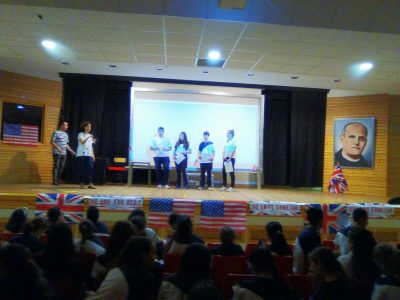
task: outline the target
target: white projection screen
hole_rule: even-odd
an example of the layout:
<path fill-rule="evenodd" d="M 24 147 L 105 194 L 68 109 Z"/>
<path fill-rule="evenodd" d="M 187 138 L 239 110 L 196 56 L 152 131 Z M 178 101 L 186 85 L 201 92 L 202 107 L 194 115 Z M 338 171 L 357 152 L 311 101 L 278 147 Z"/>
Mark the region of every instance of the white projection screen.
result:
<path fill-rule="evenodd" d="M 227 130 L 234 129 L 237 148 L 235 168 L 247 170 L 261 165 L 262 141 L 262 100 L 261 90 L 195 86 L 181 86 L 163 84 L 133 83 L 131 102 L 130 153 L 130 162 L 149 162 L 153 164 L 152 152 L 149 148 L 150 141 L 157 133 L 158 127 L 165 127 L 165 136 L 169 138 L 174 148 L 180 132 L 186 131 L 193 154 L 189 155 L 188 167 L 200 167 L 196 161 L 199 145 L 203 138 L 203 132 L 207 130 L 210 134 L 209 140 L 213 142 L 216 150 L 213 169 L 222 169 L 222 156 L 223 146 L 226 141 Z M 171 150 L 171 167 L 174 165 Z"/>

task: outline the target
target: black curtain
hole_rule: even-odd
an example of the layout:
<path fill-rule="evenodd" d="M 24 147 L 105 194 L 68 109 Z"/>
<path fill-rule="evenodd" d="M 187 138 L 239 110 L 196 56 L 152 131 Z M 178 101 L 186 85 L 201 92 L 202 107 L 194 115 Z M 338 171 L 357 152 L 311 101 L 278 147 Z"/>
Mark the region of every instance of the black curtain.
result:
<path fill-rule="evenodd" d="M 80 124 L 87 120 L 92 123 L 92 133 L 96 139 L 96 143 L 94 146 L 95 156 L 104 164 L 105 160 L 111 160 L 115 157 L 128 157 L 130 118 L 130 93 L 132 85 L 130 81 L 119 81 L 109 80 L 88 75 L 84 75 L 80 76 L 74 75 L 70 77 L 66 74 L 63 74 L 63 91 L 62 104 L 60 114 L 60 121 L 64 120 L 69 122 L 69 128 L 68 132 L 70 139 L 69 145 L 73 150 L 77 149 L 77 136 L 80 131 Z M 76 166 L 75 159 L 69 158 L 66 168 L 66 177 L 69 182 L 76 182 Z"/>
<path fill-rule="evenodd" d="M 269 185 L 299 187 L 317 187 L 322 186 L 324 143 L 327 90 L 297 90 L 287 91 L 265 90 L 264 129 L 264 184 Z"/>

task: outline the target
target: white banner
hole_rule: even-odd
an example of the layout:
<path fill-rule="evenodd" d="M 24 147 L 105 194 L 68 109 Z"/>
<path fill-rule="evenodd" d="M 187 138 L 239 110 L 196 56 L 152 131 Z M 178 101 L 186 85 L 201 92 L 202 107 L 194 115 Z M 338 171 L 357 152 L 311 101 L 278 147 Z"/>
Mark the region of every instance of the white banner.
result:
<path fill-rule="evenodd" d="M 255 201 L 250 201 L 250 215 L 269 215 L 292 216 L 300 216 L 300 210 L 302 205 L 301 203 L 283 202 L 275 202 Z"/>
<path fill-rule="evenodd" d="M 88 196 L 89 205 L 97 206 L 100 210 L 114 210 L 131 211 L 135 209 L 143 209 L 143 202 L 144 198 L 135 196 L 125 196 L 103 195 L 94 195 L 89 197 Z"/>
<path fill-rule="evenodd" d="M 356 208 L 361 208 L 367 211 L 368 213 L 368 217 L 371 218 L 393 218 L 395 214 L 394 206 L 390 205 L 380 204 L 370 204 L 366 203 L 364 204 L 351 204 L 347 205 L 347 213 L 351 215 Z"/>

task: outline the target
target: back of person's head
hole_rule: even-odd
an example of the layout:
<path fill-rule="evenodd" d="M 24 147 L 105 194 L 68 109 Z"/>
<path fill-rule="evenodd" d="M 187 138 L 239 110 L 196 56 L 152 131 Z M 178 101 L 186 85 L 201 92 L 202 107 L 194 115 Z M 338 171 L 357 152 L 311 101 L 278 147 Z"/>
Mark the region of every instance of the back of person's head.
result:
<path fill-rule="evenodd" d="M 59 257 L 62 256 L 69 256 L 74 255 L 75 251 L 73 240 L 73 235 L 71 230 L 69 226 L 65 223 L 61 222 L 53 223 L 49 228 L 48 233 L 48 239 L 46 245 L 46 254 Z"/>
<path fill-rule="evenodd" d="M 22 231 L 23 224 L 26 222 L 27 216 L 27 209 L 25 208 L 17 208 L 12 213 L 6 226 L 7 231 L 18 233 Z"/>
<path fill-rule="evenodd" d="M 112 229 L 109 244 L 107 248 L 107 254 L 114 256 L 117 256 L 122 250 L 131 236 L 136 236 L 137 232 L 134 226 L 131 222 L 127 221 L 119 221 L 114 224 L 114 225 Z"/>
<path fill-rule="evenodd" d="M 176 242 L 181 243 L 190 243 L 192 240 L 192 223 L 191 219 L 187 216 L 185 215 L 181 215 L 178 219 L 176 225 L 176 233 L 174 238 Z"/>
<path fill-rule="evenodd" d="M 143 217 L 144 223 L 146 228 L 147 223 L 146 221 L 145 212 L 141 209 L 134 209 L 130 214 L 128 217 L 128 220 L 131 220 L 131 218 L 134 218 L 138 216 L 141 217 Z"/>
<path fill-rule="evenodd" d="M 223 298 L 219 291 L 215 286 L 210 280 L 203 280 L 198 282 L 194 285 L 187 298 L 187 300 L 223 300 Z"/>
<path fill-rule="evenodd" d="M 173 212 L 168 215 L 168 222 L 169 226 L 173 229 L 176 230 L 176 225 L 178 218 L 179 220 L 180 214 Z"/>
<path fill-rule="evenodd" d="M 375 245 L 373 253 L 374 260 L 375 260 L 380 268 L 385 272 L 389 269 L 392 256 L 394 252 L 398 251 L 395 247 L 387 243 L 380 243 Z"/>
<path fill-rule="evenodd" d="M 366 210 L 362 208 L 357 208 L 355 209 L 354 210 L 352 216 L 354 222 L 359 226 L 364 228 L 367 226 L 368 222 L 368 214 Z"/>
<path fill-rule="evenodd" d="M 397 197 L 393 197 L 389 199 L 387 203 L 393 205 L 400 205 L 400 196 L 395 196 Z"/>
<path fill-rule="evenodd" d="M 272 275 L 275 279 L 279 277 L 278 272 L 274 263 L 273 257 L 271 253 L 267 248 L 263 247 L 259 247 L 255 249 L 254 250 L 249 257 L 249 261 L 252 270 L 256 275 L 264 273 Z"/>
<path fill-rule="evenodd" d="M 204 279 L 209 278 L 211 258 L 211 253 L 209 249 L 203 245 L 199 243 L 193 243 L 186 248 L 182 255 L 181 261 L 181 265 L 179 273 L 183 274 L 186 276 L 195 277 L 199 279 Z"/>
<path fill-rule="evenodd" d="M 234 241 L 236 237 L 236 235 L 234 231 L 231 227 L 227 226 L 223 226 L 220 231 L 220 240 L 222 244 L 232 244 Z"/>
<path fill-rule="evenodd" d="M 53 207 L 48 210 L 47 215 L 48 221 L 51 223 L 55 223 L 59 221 L 61 216 L 61 212 L 59 208 L 57 207 Z"/>
<path fill-rule="evenodd" d="M 324 281 L 327 276 L 332 276 L 336 279 L 340 278 L 345 279 L 345 274 L 342 267 L 340 263 L 337 259 L 335 255 L 329 248 L 323 247 L 318 247 L 313 250 L 309 255 L 309 259 L 311 264 L 310 267 L 310 272 L 317 280 Z M 315 267 L 313 266 L 313 262 L 317 266 Z"/>
<path fill-rule="evenodd" d="M 37 217 L 26 223 L 24 224 L 23 229 L 23 233 L 26 234 L 30 234 L 39 235 L 43 233 L 46 230 L 47 226 L 47 225 L 44 219 L 39 217 Z"/>
<path fill-rule="evenodd" d="M 273 221 L 266 224 L 265 228 L 271 242 L 271 251 L 276 253 L 279 255 L 287 255 L 286 250 L 287 252 L 288 246 L 285 236 L 283 234 L 283 229 L 282 225 L 278 222 Z"/>
<path fill-rule="evenodd" d="M 89 206 L 87 210 L 86 215 L 87 219 L 92 221 L 93 223 L 97 223 L 99 218 L 99 209 L 95 206 Z"/>
<path fill-rule="evenodd" d="M 322 224 L 323 216 L 323 211 L 319 208 L 311 207 L 306 211 L 307 217 L 308 220 L 311 226 L 317 226 L 321 224 Z"/>
<path fill-rule="evenodd" d="M 146 222 L 145 224 L 145 219 L 143 216 L 138 215 L 130 217 L 129 222 L 131 222 L 135 228 L 137 232 L 137 235 L 141 236 L 145 236 L 145 228 Z"/>
<path fill-rule="evenodd" d="M 348 237 L 350 246 L 352 251 L 351 262 L 351 269 L 352 277 L 364 277 L 369 275 L 369 273 L 375 270 L 376 266 L 375 262 L 373 260 L 373 253 L 374 247 L 376 243 L 371 233 L 367 230 L 360 227 L 353 227 L 349 230 Z"/>
<path fill-rule="evenodd" d="M 123 268 L 147 268 L 151 267 L 154 261 L 154 247 L 150 239 L 143 237 L 131 236 L 128 240 L 126 244 L 121 253 L 116 266 Z"/>

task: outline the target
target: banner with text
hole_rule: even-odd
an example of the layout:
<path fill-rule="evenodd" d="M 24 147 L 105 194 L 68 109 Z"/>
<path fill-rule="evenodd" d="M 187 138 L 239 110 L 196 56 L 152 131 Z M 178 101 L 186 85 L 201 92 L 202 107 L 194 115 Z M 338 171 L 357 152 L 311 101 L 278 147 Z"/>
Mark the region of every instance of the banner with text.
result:
<path fill-rule="evenodd" d="M 131 211 L 135 209 L 143 209 L 143 202 L 144 198 L 136 196 L 126 196 L 104 195 L 94 195 L 89 197 L 88 196 L 88 200 L 89 205 L 96 206 L 101 210 L 127 211 Z"/>
<path fill-rule="evenodd" d="M 347 205 L 347 213 L 351 216 L 355 208 L 361 208 L 367 211 L 368 213 L 368 217 L 371 218 L 393 218 L 395 215 L 395 210 L 393 205 L 377 204 L 372 204 L 367 203 L 363 204 L 351 204 Z"/>
<path fill-rule="evenodd" d="M 302 203 L 280 202 L 275 202 L 255 201 L 250 201 L 250 215 L 266 215 L 289 216 L 299 216 L 300 214 Z"/>

